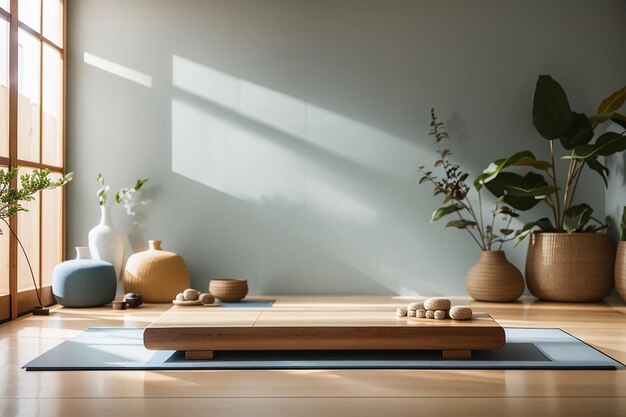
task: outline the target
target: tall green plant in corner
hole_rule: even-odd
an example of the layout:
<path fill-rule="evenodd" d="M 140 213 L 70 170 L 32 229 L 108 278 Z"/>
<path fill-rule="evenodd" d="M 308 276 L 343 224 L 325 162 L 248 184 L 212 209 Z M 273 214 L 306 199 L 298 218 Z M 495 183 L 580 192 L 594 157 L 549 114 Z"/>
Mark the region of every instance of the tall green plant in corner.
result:
<path fill-rule="evenodd" d="M 492 194 L 519 211 L 529 210 L 541 203 L 546 204 L 552 212 L 552 219 L 546 217 L 531 221 L 515 232 L 516 238 L 520 241 L 537 228 L 545 232 L 561 232 L 570 234 L 576 232 L 597 232 L 606 229 L 605 223 L 593 216 L 593 208 L 587 203 L 574 204 L 580 178 L 586 167 L 597 173 L 607 186 L 608 169 L 599 159 L 626 150 L 626 116 L 618 112 L 626 100 L 626 86 L 603 99 L 592 116 L 572 110 L 567 96 L 560 84 L 548 75 L 540 75 L 537 81 L 533 100 L 532 119 L 534 127 L 547 142 L 549 153 L 549 161 L 538 160 L 530 151 L 519 152 L 509 157 L 496 160 L 475 180 L 476 189 L 486 187 Z M 560 184 L 557 172 L 557 144 L 564 150 L 560 159 L 565 162 L 566 174 L 564 184 Z M 596 135 L 598 126 L 611 121 L 619 127 L 619 131 L 609 131 Z M 510 169 L 519 167 L 532 169 L 523 175 Z"/>

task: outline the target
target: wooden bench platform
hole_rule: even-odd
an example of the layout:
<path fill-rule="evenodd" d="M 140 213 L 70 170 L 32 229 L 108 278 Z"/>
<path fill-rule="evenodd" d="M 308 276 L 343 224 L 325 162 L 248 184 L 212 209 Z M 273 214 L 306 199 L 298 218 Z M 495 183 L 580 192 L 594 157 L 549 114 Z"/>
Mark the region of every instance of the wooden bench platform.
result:
<path fill-rule="evenodd" d="M 352 310 L 341 306 L 330 306 L 326 308 L 309 309 L 297 306 L 260 308 L 234 308 L 191 306 L 173 306 L 144 330 L 144 346 L 151 350 L 174 350 L 185 351 L 187 359 L 212 359 L 215 351 L 263 350 L 442 350 L 444 358 L 455 359 L 471 357 L 471 350 L 484 350 L 499 349 L 505 346 L 505 336 L 503 328 L 486 313 L 475 313 L 474 319 L 465 321 L 421 319 L 395 316 L 395 309 L 385 308 Z"/>

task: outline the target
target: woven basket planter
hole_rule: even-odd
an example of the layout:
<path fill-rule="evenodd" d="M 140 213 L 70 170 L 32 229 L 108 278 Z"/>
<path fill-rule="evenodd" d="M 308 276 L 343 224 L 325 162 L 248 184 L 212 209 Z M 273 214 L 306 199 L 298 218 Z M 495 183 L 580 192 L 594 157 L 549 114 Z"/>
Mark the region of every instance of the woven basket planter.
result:
<path fill-rule="evenodd" d="M 620 241 L 618 245 L 616 258 L 615 263 L 615 283 L 616 289 L 621 298 L 626 302 L 626 241 Z"/>
<path fill-rule="evenodd" d="M 602 233 L 533 233 L 530 238 L 525 272 L 527 287 L 534 296 L 542 300 L 566 302 L 595 302 L 601 300 L 610 294 L 614 287 L 614 265 L 615 255 L 610 236 Z"/>
<path fill-rule="evenodd" d="M 524 281 L 521 272 L 512 264 L 507 259 L 504 252 L 500 251 L 483 251 L 479 260 L 468 272 L 466 278 L 466 288 L 471 297 L 479 301 L 496 302 L 510 302 L 514 301 L 520 297 L 524 290 Z"/>

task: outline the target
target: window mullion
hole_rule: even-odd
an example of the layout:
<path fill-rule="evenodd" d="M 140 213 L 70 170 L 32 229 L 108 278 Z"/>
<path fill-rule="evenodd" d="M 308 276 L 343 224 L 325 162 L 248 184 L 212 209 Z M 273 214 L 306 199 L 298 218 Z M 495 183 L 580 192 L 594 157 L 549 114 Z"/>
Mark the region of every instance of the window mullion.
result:
<path fill-rule="evenodd" d="M 18 0 L 10 0 L 11 10 L 9 30 L 9 152 L 10 166 L 17 166 L 17 161 L 18 110 L 18 29 L 19 25 L 18 20 Z M 17 242 L 13 235 L 9 233 L 9 284 L 11 300 L 11 319 L 17 318 L 19 313 L 18 308 L 17 292 L 18 288 L 17 275 L 17 261 L 18 249 Z M 10 227 L 17 232 L 17 216 L 12 216 L 9 220 Z M 11 185 L 17 187 L 17 179 L 16 177 Z"/>

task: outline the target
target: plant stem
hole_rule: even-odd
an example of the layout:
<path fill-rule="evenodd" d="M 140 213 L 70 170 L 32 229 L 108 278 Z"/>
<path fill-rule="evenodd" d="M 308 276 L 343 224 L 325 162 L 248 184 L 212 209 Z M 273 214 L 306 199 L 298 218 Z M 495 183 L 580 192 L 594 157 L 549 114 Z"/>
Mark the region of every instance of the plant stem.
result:
<path fill-rule="evenodd" d="M 22 243 L 17 235 L 5 218 L 0 219 L 5 223 L 18 243 L 23 253 L 30 271 L 31 277 L 34 285 L 35 291 L 40 307 L 44 307 L 43 306 L 37 285 L 31 264 L 24 247 Z"/>
<path fill-rule="evenodd" d="M 481 238 L 480 241 L 470 229 L 466 227 L 465 229 L 470 235 L 474 239 L 481 249 L 485 250 L 484 241 L 484 239 L 480 230 L 478 230 L 480 238 Z M 469 214 L 473 217 L 472 213 L 469 209 L 467 205 L 460 201 L 458 203 L 462 205 Z M 457 214 L 462 221 L 463 217 L 457 211 Z M 474 220 L 476 220 L 475 217 Z"/>
<path fill-rule="evenodd" d="M 578 170 L 574 175 L 575 176 L 574 185 L 571 192 L 570 197 L 569 204 L 571 207 L 571 203 L 574 201 L 574 197 L 577 187 L 584 165 L 584 163 L 583 163 Z"/>
<path fill-rule="evenodd" d="M 460 201 L 458 202 L 464 206 L 464 207 L 468 212 L 476 224 L 478 226 L 479 226 L 478 218 L 477 217 L 474 211 L 470 201 L 466 196 L 465 199 L 468 203 L 466 204 Z M 484 244 L 480 245 L 482 249 L 486 249 L 486 242 L 484 234 L 482 227 L 477 227 L 480 238 L 483 243 Z"/>
<path fill-rule="evenodd" d="M 552 167 L 552 174 L 553 184 L 556 190 L 556 206 L 553 206 L 553 212 L 555 217 L 555 221 L 557 230 L 561 228 L 561 222 L 560 198 L 557 181 L 557 177 L 555 165 L 555 160 L 554 141 L 550 139 L 550 156 Z"/>
<path fill-rule="evenodd" d="M 483 214 L 482 201 L 481 194 L 481 190 L 477 191 L 479 204 L 480 222 L 480 230 L 484 230 Z"/>
<path fill-rule="evenodd" d="M 505 228 L 505 230 L 508 230 L 512 221 L 512 217 L 510 215 L 509 218 Z M 502 250 L 503 244 L 505 242 L 504 237 L 500 241 L 499 249 L 497 250 Z"/>
<path fill-rule="evenodd" d="M 564 212 L 568 208 L 572 201 L 568 198 L 569 192 L 573 178 L 574 178 L 578 162 L 574 159 L 570 159 L 566 181 L 564 195 Z M 572 149 L 572 156 L 574 155 L 574 151 Z"/>

